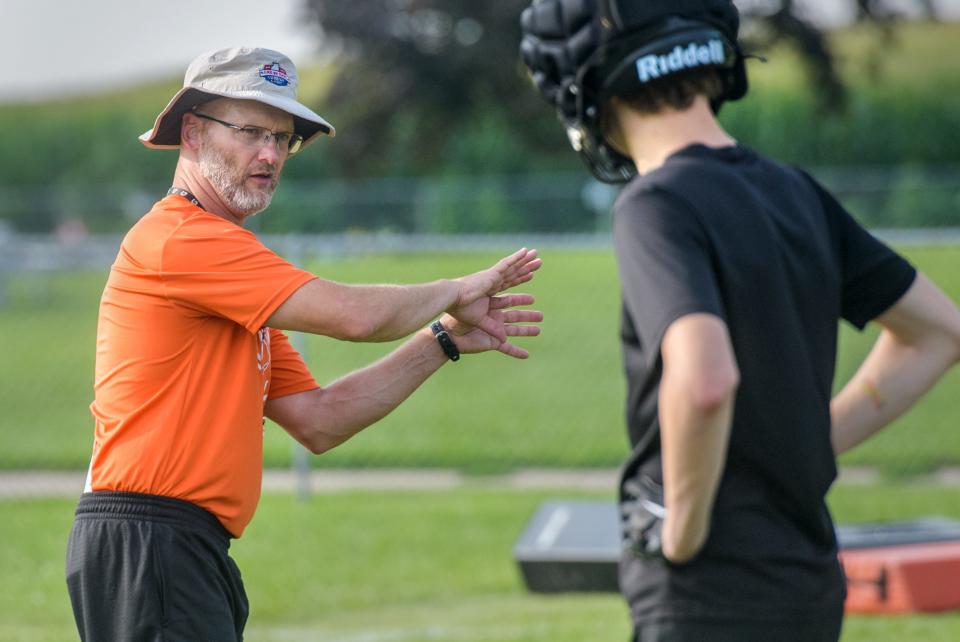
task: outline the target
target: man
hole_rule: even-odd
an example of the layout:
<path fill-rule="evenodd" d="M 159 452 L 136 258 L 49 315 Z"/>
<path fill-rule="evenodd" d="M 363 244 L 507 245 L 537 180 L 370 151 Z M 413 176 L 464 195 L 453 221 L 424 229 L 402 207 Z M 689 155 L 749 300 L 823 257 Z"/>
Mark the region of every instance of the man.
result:
<path fill-rule="evenodd" d="M 228 552 L 230 538 L 239 537 L 252 517 L 261 491 L 263 417 L 270 417 L 315 454 L 331 449 L 389 413 L 444 363 L 462 354 L 496 350 L 521 360 L 529 355 L 508 337 L 538 335 L 539 311 L 514 309 L 534 302 L 530 295 L 497 293 L 531 279 L 540 262 L 535 251 L 520 250 L 488 269 L 461 278 L 416 285 L 349 286 L 321 279 L 280 259 L 242 227 L 245 220 L 268 206 L 287 158 L 323 134 L 334 135 L 334 127 L 296 100 L 297 74 L 291 60 L 272 50 L 239 48 L 204 54 L 189 66 L 183 87 L 140 140 L 151 148 L 180 148 L 172 189 L 127 233 L 105 288 L 100 307 L 94 401 L 95 437 L 89 474 L 69 543 L 66 578 L 82 640 L 241 640 L 248 607 L 239 573 Z M 386 341 L 414 334 L 388 357 L 320 388 L 281 330 L 305 331 L 351 341 Z"/>
<path fill-rule="evenodd" d="M 621 589 L 629 604 L 635 640 L 784 641 L 836 640 L 840 633 L 845 587 L 832 523 L 824 498 L 836 475 L 835 456 L 858 444 L 902 413 L 954 365 L 960 354 L 960 314 L 950 300 L 899 256 L 862 229 L 831 195 L 802 171 L 771 160 L 732 140 L 714 117 L 722 102 L 742 97 L 747 89 L 743 55 L 737 43 L 738 13 L 730 1 L 541 0 L 523 12 L 521 53 L 540 91 L 558 110 L 574 146 L 599 180 L 628 183 L 614 207 L 614 236 L 622 287 L 622 345 L 628 384 L 627 418 L 633 451 L 623 470 L 620 490 L 625 548 L 620 571 Z M 852 380 L 830 401 L 840 317 L 861 329 L 872 320 L 883 328 L 878 341 Z"/>

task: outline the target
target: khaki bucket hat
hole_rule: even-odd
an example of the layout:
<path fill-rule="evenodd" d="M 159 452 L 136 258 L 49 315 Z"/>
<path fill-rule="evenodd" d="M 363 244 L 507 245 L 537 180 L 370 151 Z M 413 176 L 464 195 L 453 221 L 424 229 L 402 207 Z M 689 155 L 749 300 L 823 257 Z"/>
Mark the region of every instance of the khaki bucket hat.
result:
<path fill-rule="evenodd" d="M 305 146 L 322 133 L 334 137 L 336 129 L 325 120 L 296 100 L 298 77 L 294 63 L 286 56 L 278 52 L 261 48 L 240 47 L 219 50 L 202 54 L 191 62 L 184 77 L 184 85 L 158 116 L 153 127 L 138 138 L 144 145 L 151 148 L 170 149 L 179 147 L 182 115 L 199 105 L 220 97 L 253 100 L 281 109 L 294 117 L 294 130 L 303 137 Z"/>

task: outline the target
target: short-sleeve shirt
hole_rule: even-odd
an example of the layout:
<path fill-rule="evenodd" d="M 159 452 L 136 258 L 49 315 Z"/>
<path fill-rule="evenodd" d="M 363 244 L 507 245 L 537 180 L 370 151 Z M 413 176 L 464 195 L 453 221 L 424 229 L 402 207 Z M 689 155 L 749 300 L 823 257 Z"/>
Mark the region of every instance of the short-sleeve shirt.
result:
<path fill-rule="evenodd" d="M 278 257 L 245 229 L 196 206 L 179 196 L 170 196 L 157 203 L 126 235 L 105 287 L 100 304 L 95 371 L 95 399 L 90 408 L 95 420 L 95 436 L 87 489 L 138 492 L 173 497 L 194 503 L 214 514 L 232 535 L 239 537 L 255 511 L 261 488 L 264 403 L 271 399 L 319 387 L 283 332 L 264 326 L 270 315 L 297 289 L 316 277 Z"/>
<path fill-rule="evenodd" d="M 676 615 L 713 618 L 776 617 L 834 606 L 843 599 L 844 587 L 832 522 L 824 498 L 836 475 L 829 408 L 835 364 L 838 322 L 842 317 L 859 329 L 895 303 L 912 284 L 916 271 L 901 257 L 862 228 L 834 198 L 804 172 L 772 161 L 741 145 L 717 149 L 694 144 L 669 157 L 663 166 L 629 183 L 615 205 L 614 236 L 622 287 L 622 347 L 628 386 L 627 421 L 633 452 L 624 469 L 624 480 L 642 473 L 661 483 L 658 398 L 662 370 L 661 341 L 670 324 L 693 312 L 714 315 L 727 323 L 740 375 L 727 458 L 711 518 L 711 530 L 702 551 L 688 564 L 649 562 L 625 590 L 636 618 Z"/>

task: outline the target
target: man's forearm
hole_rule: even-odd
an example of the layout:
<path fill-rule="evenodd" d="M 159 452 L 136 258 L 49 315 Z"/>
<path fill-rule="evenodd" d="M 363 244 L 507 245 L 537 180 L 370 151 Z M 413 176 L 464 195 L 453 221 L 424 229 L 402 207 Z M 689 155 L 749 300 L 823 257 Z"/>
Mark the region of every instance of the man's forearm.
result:
<path fill-rule="evenodd" d="M 373 342 L 389 341 L 405 337 L 428 324 L 453 305 L 457 301 L 460 286 L 453 280 L 440 280 L 435 282 L 412 285 L 367 285 L 349 286 L 353 291 L 344 302 L 352 315 L 365 319 L 369 323 L 357 340 Z"/>
<path fill-rule="evenodd" d="M 407 336 L 438 316 L 457 301 L 460 289 L 457 281 L 441 280 L 417 285 L 346 285 L 318 278 L 304 285 L 286 300 L 268 320 L 266 325 L 274 328 L 312 333 L 344 340 L 372 342 L 393 340 Z"/>
<path fill-rule="evenodd" d="M 838 455 L 854 447 L 894 420 L 904 412 L 935 384 L 938 379 L 953 365 L 955 358 L 950 346 L 941 346 L 935 342 L 914 346 L 903 343 L 888 331 L 883 331 L 867 358 L 856 373 L 831 402 L 832 438 L 834 452 Z"/>
<path fill-rule="evenodd" d="M 268 415 L 286 429 L 314 453 L 321 453 L 335 447 L 387 415 L 411 395 L 426 379 L 440 368 L 448 359 L 429 330 L 424 329 L 384 358 L 362 369 L 353 372 L 335 381 L 323 389 L 268 403 Z"/>
<path fill-rule="evenodd" d="M 267 320 L 266 325 L 276 329 L 301 331 L 351 341 L 388 341 L 406 336 L 446 311 L 459 320 L 482 329 L 502 341 L 507 340 L 498 324 L 490 322 L 485 313 L 487 309 L 483 304 L 486 298 L 530 280 L 542 263 L 535 250 L 524 248 L 505 257 L 489 268 L 452 280 L 442 280 L 416 285 L 348 285 L 316 278 L 300 287 L 282 303 Z M 474 311 L 473 306 L 483 307 Z"/>

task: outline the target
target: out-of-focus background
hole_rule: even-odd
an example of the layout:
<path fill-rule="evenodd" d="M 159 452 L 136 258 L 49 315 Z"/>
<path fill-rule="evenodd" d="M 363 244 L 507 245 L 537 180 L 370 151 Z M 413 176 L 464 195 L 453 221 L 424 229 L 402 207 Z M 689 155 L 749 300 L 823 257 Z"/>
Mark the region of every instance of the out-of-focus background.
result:
<path fill-rule="evenodd" d="M 92 442 L 92 381 L 98 297 L 123 233 L 169 186 L 177 153 L 147 150 L 136 140 L 180 86 L 185 65 L 201 51 L 241 44 L 272 47 L 291 55 L 301 72 L 301 99 L 337 126 L 337 138 L 318 141 L 289 162 L 272 206 L 250 225 L 274 249 L 325 278 L 354 282 L 408 282 L 463 275 L 522 245 L 538 247 L 547 263 L 529 288 L 547 315 L 542 338 L 523 342 L 534 355 L 522 364 L 495 354 L 472 357 L 445 368 L 388 419 L 329 454 L 308 458 L 274 425 L 265 432 L 265 464 L 271 472 L 259 515 L 234 548 L 252 600 L 250 640 L 622 640 L 628 635 L 626 612 L 615 595 L 542 598 L 527 595 L 511 560 L 511 546 L 537 504 L 548 496 L 612 498 L 616 467 L 627 453 L 618 340 L 618 290 L 609 234 L 609 209 L 618 191 L 592 180 L 566 142 L 562 128 L 521 72 L 517 56 L 521 0 L 480 3 L 464 0 L 288 0 L 222 3 L 4 0 L 0 39 L 7 70 L 0 81 L 0 333 L 6 364 L 0 377 L 0 640 L 62 640 L 75 638 L 62 576 L 64 545 Z M 744 100 L 724 106 L 720 119 L 742 143 L 807 169 L 831 188 L 860 221 L 899 249 L 958 300 L 960 291 L 960 3 L 954 0 L 754 0 L 741 2 L 745 48 L 769 59 L 748 63 L 751 91 Z M 843 474 L 830 499 L 839 521 L 855 522 L 937 515 L 960 518 L 960 442 L 955 433 L 960 378 L 952 374 L 915 409 L 878 437 L 841 460 Z M 960 617 L 950 615 L 849 619 L 843 640 L 960 640 Z M 355 345 L 299 335 L 296 340 L 319 381 L 326 382 L 387 352 L 391 345 Z M 837 386 L 850 376 L 876 334 L 842 328 Z"/>

